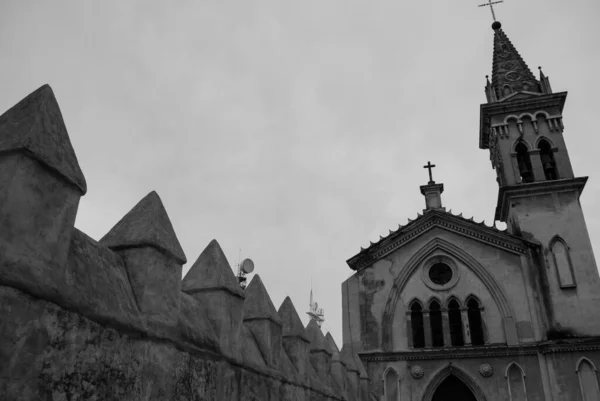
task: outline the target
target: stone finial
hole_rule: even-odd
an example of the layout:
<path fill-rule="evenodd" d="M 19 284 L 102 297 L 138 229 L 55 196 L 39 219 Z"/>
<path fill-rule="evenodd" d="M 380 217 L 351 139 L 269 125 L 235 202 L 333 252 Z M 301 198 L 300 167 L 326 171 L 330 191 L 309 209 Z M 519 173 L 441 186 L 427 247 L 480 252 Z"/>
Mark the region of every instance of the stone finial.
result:
<path fill-rule="evenodd" d="M 25 150 L 36 159 L 58 173 L 80 191 L 80 195 L 84 195 L 87 190 L 86 182 L 70 141 L 61 112 L 51 87 L 46 84 L 36 90 L 0 116 L 0 153 L 13 150 Z"/>
<path fill-rule="evenodd" d="M 310 340 L 298 314 L 289 296 L 287 296 L 282 303 L 278 311 L 278 314 L 282 322 L 282 337 L 297 337 L 307 342 L 307 344 Z"/>
<path fill-rule="evenodd" d="M 283 347 L 290 360 L 296 368 L 298 372 L 302 377 L 306 377 L 307 371 L 309 348 L 310 341 L 298 314 L 290 298 L 286 297 L 278 310 L 278 314 L 282 322 L 282 337 Z"/>
<path fill-rule="evenodd" d="M 218 242 L 214 238 L 203 251 L 187 273 L 182 282 L 182 291 L 191 295 L 199 291 L 221 289 L 239 297 L 243 298 L 244 294 Z"/>
<path fill-rule="evenodd" d="M 259 275 L 256 273 L 250 283 L 245 290 L 246 300 L 244 304 L 244 320 L 263 319 L 268 319 L 281 326 L 282 322 L 277 312 Z"/>
<path fill-rule="evenodd" d="M 163 334 L 165 330 L 170 330 L 177 325 L 179 316 L 182 264 L 186 262 L 186 258 L 176 236 L 169 218 L 158 195 L 153 191 L 145 197 L 128 213 L 100 240 L 100 244 L 105 246 L 120 254 L 124 261 L 134 294 L 140 310 L 148 323 L 151 331 Z"/>
<path fill-rule="evenodd" d="M 320 377 L 327 376 L 331 371 L 331 360 L 332 354 L 327 343 L 326 339 L 317 323 L 314 319 L 311 319 L 306 329 L 310 342 L 310 360 L 313 367 Z"/>
<path fill-rule="evenodd" d="M 282 347 L 282 322 L 259 275 L 255 274 L 245 291 L 246 298 L 244 304 L 244 323 L 252 332 L 257 342 L 257 344 L 268 366 L 274 367 L 279 363 L 280 351 Z"/>
<path fill-rule="evenodd" d="M 245 296 L 220 246 L 216 240 L 212 240 L 199 256 L 182 281 L 182 291 L 195 299 L 198 304 L 205 310 L 213 330 L 216 334 L 223 354 L 236 358 L 240 356 L 240 340 L 243 316 L 244 300 Z"/>
<path fill-rule="evenodd" d="M 332 354 L 326 341 L 325 337 L 317 323 L 313 318 L 309 323 L 306 328 L 307 333 L 310 340 L 310 348 L 311 352 L 317 352 L 321 351 L 331 356 Z"/>
<path fill-rule="evenodd" d="M 121 219 L 99 242 L 103 245 L 114 250 L 125 248 L 144 246 L 149 246 L 154 247 L 168 254 L 181 264 L 185 264 L 187 260 L 178 240 L 170 220 L 160 198 L 156 192 L 152 191 L 146 196 Z"/>

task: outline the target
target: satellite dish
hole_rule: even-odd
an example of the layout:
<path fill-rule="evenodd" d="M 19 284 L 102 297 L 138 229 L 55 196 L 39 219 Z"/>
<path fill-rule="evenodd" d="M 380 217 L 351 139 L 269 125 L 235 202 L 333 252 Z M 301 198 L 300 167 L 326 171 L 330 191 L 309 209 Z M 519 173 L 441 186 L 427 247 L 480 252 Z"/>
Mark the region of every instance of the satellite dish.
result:
<path fill-rule="evenodd" d="M 244 259 L 241 265 L 241 270 L 244 274 L 248 274 L 253 272 L 254 270 L 254 264 L 252 260 L 250 259 Z"/>

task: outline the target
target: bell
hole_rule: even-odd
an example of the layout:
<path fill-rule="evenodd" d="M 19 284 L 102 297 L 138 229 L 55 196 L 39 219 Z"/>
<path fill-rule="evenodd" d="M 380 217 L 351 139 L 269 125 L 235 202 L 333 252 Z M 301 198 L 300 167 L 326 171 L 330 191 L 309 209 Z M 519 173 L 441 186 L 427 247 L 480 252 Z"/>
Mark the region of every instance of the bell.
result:
<path fill-rule="evenodd" d="M 543 166 L 544 170 L 553 170 L 554 166 L 553 163 L 549 162 L 545 162 Z"/>
<path fill-rule="evenodd" d="M 521 175 L 526 175 L 532 173 L 527 165 L 528 164 L 524 164 L 520 166 Z"/>

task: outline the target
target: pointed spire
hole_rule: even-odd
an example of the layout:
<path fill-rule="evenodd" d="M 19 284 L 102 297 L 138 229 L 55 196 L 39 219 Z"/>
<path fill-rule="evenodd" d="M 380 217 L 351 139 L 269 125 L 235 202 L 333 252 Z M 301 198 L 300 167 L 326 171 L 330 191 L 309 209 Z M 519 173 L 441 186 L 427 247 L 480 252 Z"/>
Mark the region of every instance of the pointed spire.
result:
<path fill-rule="evenodd" d="M 306 327 L 306 331 L 310 340 L 310 351 L 322 351 L 330 355 L 332 354 L 321 330 L 317 323 L 313 318 Z"/>
<path fill-rule="evenodd" d="M 200 255 L 185 276 L 182 282 L 182 291 L 191 295 L 200 290 L 222 289 L 240 297 L 244 297 L 243 292 L 220 246 L 214 238 Z"/>
<path fill-rule="evenodd" d="M 51 87 L 46 84 L 36 90 L 0 116 L 0 151 L 6 151 L 22 149 L 26 150 L 38 160 L 56 171 L 80 190 L 82 195 L 87 192 L 87 185 L 69 138 L 61 112 Z"/>
<path fill-rule="evenodd" d="M 177 260 L 181 264 L 185 264 L 187 260 L 178 240 L 170 220 L 160 198 L 156 192 L 152 191 L 127 213 L 99 242 L 103 245 L 113 249 L 141 246 L 153 246 L 167 253 Z"/>
<path fill-rule="evenodd" d="M 279 309 L 278 314 L 282 322 L 282 337 L 298 337 L 308 342 L 310 341 L 305 329 L 297 312 L 289 296 L 287 296 L 284 300 Z"/>
<path fill-rule="evenodd" d="M 496 94 L 498 99 L 502 99 L 512 94 L 523 91 L 541 93 L 540 83 L 536 79 L 525 62 L 502 29 L 500 22 L 496 21 L 492 26 L 494 33 L 493 66 L 492 73 L 492 86 Z"/>
<path fill-rule="evenodd" d="M 244 304 L 244 320 L 263 319 L 267 319 L 272 321 L 277 324 L 281 325 L 282 322 L 277 312 L 259 275 L 256 273 L 245 291 L 246 298 Z"/>

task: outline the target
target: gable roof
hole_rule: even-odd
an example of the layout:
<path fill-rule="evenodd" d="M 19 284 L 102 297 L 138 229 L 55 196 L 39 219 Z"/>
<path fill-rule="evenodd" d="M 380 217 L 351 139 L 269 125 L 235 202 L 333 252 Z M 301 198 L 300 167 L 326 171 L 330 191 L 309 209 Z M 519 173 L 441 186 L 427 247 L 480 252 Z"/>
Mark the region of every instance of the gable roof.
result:
<path fill-rule="evenodd" d="M 424 215 L 420 215 L 414 220 L 409 219 L 409 223 L 404 226 L 399 225 L 398 229 L 390 232 L 388 236 L 382 237 L 375 243 L 371 242 L 370 246 L 365 249 L 361 248 L 360 252 L 346 261 L 350 268 L 357 271 L 374 263 L 386 255 L 398 249 L 408 242 L 417 238 L 435 227 L 439 227 L 507 251 L 512 253 L 521 254 L 532 244 L 523 238 L 509 233 L 505 230 L 500 230 L 494 226 L 488 226 L 483 222 L 477 223 L 472 219 L 465 219 L 461 214 L 457 215 L 441 210 L 432 209 L 427 211 Z"/>

